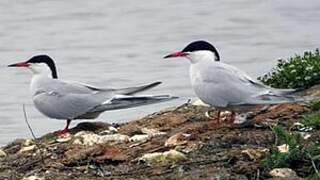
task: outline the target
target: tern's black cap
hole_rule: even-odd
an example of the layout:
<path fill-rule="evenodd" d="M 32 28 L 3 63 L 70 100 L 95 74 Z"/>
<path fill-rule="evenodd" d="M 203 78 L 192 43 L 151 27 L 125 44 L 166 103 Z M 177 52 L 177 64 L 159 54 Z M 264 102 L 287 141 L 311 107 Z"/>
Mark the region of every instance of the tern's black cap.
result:
<path fill-rule="evenodd" d="M 210 51 L 214 53 L 216 57 L 216 61 L 220 61 L 220 57 L 217 50 L 216 49 L 213 45 L 208 42 L 203 40 L 198 40 L 200 41 L 195 41 L 186 46 L 182 51 L 183 52 L 191 52 L 195 51 L 206 50 Z"/>
<path fill-rule="evenodd" d="M 27 63 L 43 63 L 47 64 L 50 69 L 52 73 L 52 78 L 56 79 L 58 78 L 55 64 L 52 58 L 51 58 L 47 55 L 36 55 L 38 56 L 34 56 L 27 61 Z"/>

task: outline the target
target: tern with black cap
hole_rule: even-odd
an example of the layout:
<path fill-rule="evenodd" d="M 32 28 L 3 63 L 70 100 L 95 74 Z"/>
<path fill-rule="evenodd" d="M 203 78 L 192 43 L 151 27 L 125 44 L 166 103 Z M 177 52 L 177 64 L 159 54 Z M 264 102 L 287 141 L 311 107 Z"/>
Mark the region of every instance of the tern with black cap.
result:
<path fill-rule="evenodd" d="M 290 102 L 303 101 L 304 98 L 295 96 L 296 89 L 275 89 L 262 84 L 253 79 L 244 72 L 233 66 L 220 62 L 220 57 L 215 47 L 208 42 L 202 40 L 193 42 L 188 45 L 181 51 L 170 54 L 164 57 L 165 58 L 184 57 L 191 61 L 190 70 L 190 74 L 191 84 L 197 96 L 204 102 L 218 109 L 217 121 L 219 124 L 220 114 L 220 110 L 232 110 L 231 123 L 233 123 L 235 117 L 235 113 L 234 111 L 246 109 L 257 105 L 286 103 Z"/>
<path fill-rule="evenodd" d="M 55 63 L 48 55 L 39 55 L 33 57 L 27 61 L 8 65 L 8 67 L 20 67 L 29 69 L 33 74 L 30 86 L 33 101 L 36 108 L 42 113 L 50 118 L 67 120 L 66 127 L 62 130 L 58 131 L 58 134 L 63 134 L 67 132 L 71 121 L 77 119 L 93 119 L 99 116 L 104 111 L 128 108 L 167 101 L 176 98 L 169 95 L 133 95 L 135 94 L 152 88 L 160 84 L 162 82 L 156 82 L 142 86 L 114 89 L 116 88 L 101 88 L 82 83 L 74 82 L 69 82 L 58 79 L 57 69 L 56 68 Z"/>

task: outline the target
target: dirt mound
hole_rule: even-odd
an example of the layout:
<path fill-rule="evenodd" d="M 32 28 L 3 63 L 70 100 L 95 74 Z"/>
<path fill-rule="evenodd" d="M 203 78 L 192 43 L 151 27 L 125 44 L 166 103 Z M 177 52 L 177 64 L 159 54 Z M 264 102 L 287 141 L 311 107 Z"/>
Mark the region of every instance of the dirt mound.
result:
<path fill-rule="evenodd" d="M 245 123 L 232 126 L 225 123 L 218 125 L 203 115 L 209 108 L 190 105 L 184 105 L 175 109 L 163 111 L 153 114 L 141 119 L 124 124 L 107 124 L 99 122 L 81 123 L 76 127 L 72 129 L 70 134 L 64 137 L 57 137 L 51 133 L 36 140 L 18 140 L 2 148 L 4 154 L 0 161 L 0 179 L 19 179 L 23 178 L 56 179 L 124 179 L 128 178 L 139 179 L 226 179 L 248 179 L 267 178 L 269 170 L 262 167 L 261 161 L 270 151 L 274 147 L 275 137 L 269 126 L 275 123 L 280 123 L 286 127 L 290 127 L 301 118 L 302 114 L 310 110 L 304 106 L 297 104 L 285 104 L 264 108 L 259 108 L 250 115 Z M 305 176 L 307 172 L 300 171 L 298 175 Z"/>

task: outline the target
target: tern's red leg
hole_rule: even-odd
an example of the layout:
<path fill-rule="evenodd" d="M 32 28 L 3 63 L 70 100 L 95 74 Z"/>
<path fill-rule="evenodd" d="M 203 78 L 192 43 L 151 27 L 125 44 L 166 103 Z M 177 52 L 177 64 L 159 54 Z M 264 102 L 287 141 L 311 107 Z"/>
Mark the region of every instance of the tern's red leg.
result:
<path fill-rule="evenodd" d="M 211 120 L 215 120 L 216 121 L 215 124 L 220 124 L 220 116 L 221 112 L 219 109 L 217 112 L 217 116 L 215 117 L 210 116 L 209 110 L 208 112 L 206 112 L 205 116 L 206 114 L 206 118 L 207 117 Z"/>
<path fill-rule="evenodd" d="M 68 118 L 66 126 L 64 129 L 56 131 L 55 133 L 59 136 L 63 135 L 68 132 L 69 132 L 69 126 L 71 122 L 70 118 L 69 120 Z"/>
<path fill-rule="evenodd" d="M 220 116 L 221 112 L 222 111 L 218 110 L 216 120 L 218 125 L 219 123 L 220 125 Z"/>
<path fill-rule="evenodd" d="M 232 111 L 231 114 L 230 124 L 233 124 L 235 120 L 236 116 L 236 113 Z"/>

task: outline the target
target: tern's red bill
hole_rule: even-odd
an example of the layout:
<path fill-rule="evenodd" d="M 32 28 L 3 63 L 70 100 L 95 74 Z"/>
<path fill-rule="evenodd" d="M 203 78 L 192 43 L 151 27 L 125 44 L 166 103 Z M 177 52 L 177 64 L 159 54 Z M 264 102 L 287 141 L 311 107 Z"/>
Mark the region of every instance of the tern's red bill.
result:
<path fill-rule="evenodd" d="M 28 67 L 31 65 L 27 62 L 21 62 L 17 63 L 8 65 L 8 67 Z"/>
<path fill-rule="evenodd" d="M 180 51 L 178 52 L 176 52 L 168 55 L 163 58 L 169 58 L 180 57 L 184 57 L 188 55 L 188 53 Z"/>

